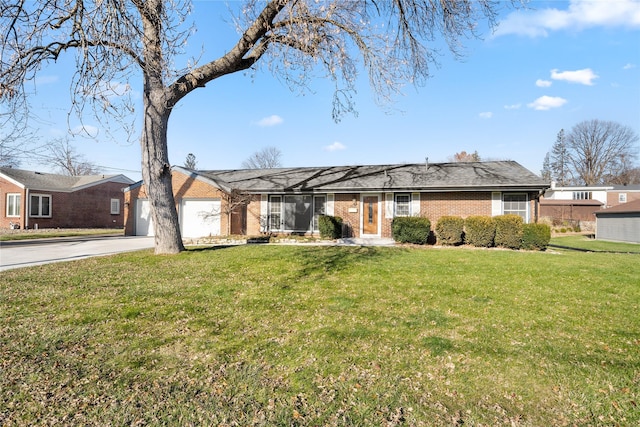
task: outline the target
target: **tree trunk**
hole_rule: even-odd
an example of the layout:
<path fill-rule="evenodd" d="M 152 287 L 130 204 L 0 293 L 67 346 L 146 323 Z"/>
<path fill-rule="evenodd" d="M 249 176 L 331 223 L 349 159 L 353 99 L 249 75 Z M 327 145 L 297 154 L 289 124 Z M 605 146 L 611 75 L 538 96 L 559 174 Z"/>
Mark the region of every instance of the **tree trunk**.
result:
<path fill-rule="evenodd" d="M 150 204 L 151 212 L 154 228 L 156 254 L 175 254 L 184 250 L 179 225 L 177 212 L 172 187 L 171 169 L 168 157 L 167 138 L 168 121 L 171 110 L 167 108 L 164 101 L 163 88 L 144 90 L 144 121 L 141 140 L 142 160 L 142 174 Z"/>

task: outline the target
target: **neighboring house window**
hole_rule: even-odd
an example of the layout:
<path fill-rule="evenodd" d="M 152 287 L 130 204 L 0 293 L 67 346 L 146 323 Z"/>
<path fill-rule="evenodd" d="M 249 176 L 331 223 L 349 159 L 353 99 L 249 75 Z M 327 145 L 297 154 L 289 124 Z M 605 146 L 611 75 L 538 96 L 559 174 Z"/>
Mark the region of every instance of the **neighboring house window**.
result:
<path fill-rule="evenodd" d="M 111 199 L 110 206 L 111 206 L 110 211 L 111 214 L 116 215 L 120 214 L 120 200 L 118 199 Z"/>
<path fill-rule="evenodd" d="M 30 197 L 30 208 L 29 212 L 31 217 L 51 217 L 51 196 L 49 195 L 32 194 Z"/>
<path fill-rule="evenodd" d="M 523 218 L 525 222 L 528 222 L 528 205 L 527 194 L 503 194 L 503 214 L 514 214 L 519 215 Z"/>
<path fill-rule="evenodd" d="M 619 196 L 619 203 L 626 203 L 627 201 L 627 194 L 625 193 L 620 193 Z"/>
<path fill-rule="evenodd" d="M 574 192 L 573 193 L 573 200 L 591 200 L 592 198 L 592 192 L 588 191 L 576 191 Z"/>
<path fill-rule="evenodd" d="M 6 209 L 6 217 L 19 217 L 20 213 L 21 195 L 14 193 L 7 194 Z"/>
<path fill-rule="evenodd" d="M 395 194 L 395 216 L 400 217 L 405 217 L 411 215 L 411 194 Z"/>

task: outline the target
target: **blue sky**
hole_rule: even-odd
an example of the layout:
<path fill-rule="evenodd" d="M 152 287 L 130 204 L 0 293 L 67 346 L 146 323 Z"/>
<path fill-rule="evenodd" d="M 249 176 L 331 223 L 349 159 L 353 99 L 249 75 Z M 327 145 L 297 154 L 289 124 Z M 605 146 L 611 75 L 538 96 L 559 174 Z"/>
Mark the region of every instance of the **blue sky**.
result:
<path fill-rule="evenodd" d="M 640 133 L 640 0 L 574 1 L 530 1 L 526 10 L 504 10 L 497 32 L 484 34 L 482 40 L 467 40 L 464 59 L 458 61 L 444 49 L 440 58 L 440 68 L 432 68 L 432 78 L 422 87 L 406 86 L 394 104 L 381 109 L 376 103 L 366 80 L 360 81 L 356 97 L 357 117 L 348 115 L 336 124 L 331 117 L 331 86 L 322 80 L 313 81 L 309 92 L 302 95 L 293 92 L 265 70 L 252 74 L 239 74 L 223 77 L 188 95 L 173 112 L 169 126 L 169 150 L 172 164 L 182 165 L 188 153 L 195 154 L 199 169 L 238 169 L 244 159 L 264 147 L 275 146 L 282 152 L 283 166 L 318 166 L 423 162 L 427 156 L 430 162 L 448 161 L 458 151 L 478 152 L 483 160 L 515 160 L 536 173 L 540 172 L 545 154 L 552 146 L 560 129 L 569 130 L 581 121 L 595 119 L 616 121 Z M 81 123 L 72 117 L 67 127 L 71 58 L 42 69 L 37 82 L 37 93 L 29 100 L 40 120 L 31 123 L 37 127 L 40 143 L 66 134 Z M 134 179 L 140 179 L 140 148 L 135 137 L 132 142 L 109 138 L 99 122 L 89 119 L 83 124 L 98 136 L 92 139 L 76 136 L 71 140 L 77 151 L 109 173 L 123 173 Z M 197 31 L 189 45 L 198 54 L 202 48 L 202 61 L 213 59 L 233 44 L 237 36 L 231 25 L 227 2 L 195 1 L 192 17 Z M 47 170 L 35 157 L 33 161 L 23 161 L 20 168 Z M 132 81 L 132 91 L 140 90 Z"/>

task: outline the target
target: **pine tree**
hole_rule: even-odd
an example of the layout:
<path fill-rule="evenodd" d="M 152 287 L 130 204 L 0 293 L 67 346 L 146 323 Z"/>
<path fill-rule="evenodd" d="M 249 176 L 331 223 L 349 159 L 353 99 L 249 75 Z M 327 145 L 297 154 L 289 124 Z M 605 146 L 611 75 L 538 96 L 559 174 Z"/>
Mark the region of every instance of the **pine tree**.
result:
<path fill-rule="evenodd" d="M 557 135 L 557 139 L 552 148 L 550 155 L 550 165 L 551 177 L 561 186 L 565 186 L 571 184 L 570 155 L 566 143 L 564 129 L 561 129 Z"/>

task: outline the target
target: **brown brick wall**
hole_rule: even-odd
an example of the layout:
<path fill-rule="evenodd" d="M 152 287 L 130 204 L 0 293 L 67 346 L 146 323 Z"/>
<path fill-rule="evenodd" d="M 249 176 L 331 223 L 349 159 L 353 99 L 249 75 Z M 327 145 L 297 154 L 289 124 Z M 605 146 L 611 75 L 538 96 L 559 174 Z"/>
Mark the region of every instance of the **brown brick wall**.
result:
<path fill-rule="evenodd" d="M 10 227 L 10 222 L 19 224 L 20 228 L 24 228 L 24 221 L 26 209 L 25 202 L 25 193 L 23 189 L 13 183 L 0 178 L 0 228 L 7 229 Z M 16 193 L 21 195 L 20 217 L 7 217 L 7 193 Z"/>
<path fill-rule="evenodd" d="M 607 192 L 607 206 L 611 207 L 616 206 L 621 204 L 619 201 L 619 195 L 622 193 L 626 194 L 627 202 L 631 202 L 636 200 L 640 200 L 640 191 L 625 191 L 621 190 L 619 191 L 611 191 Z"/>

